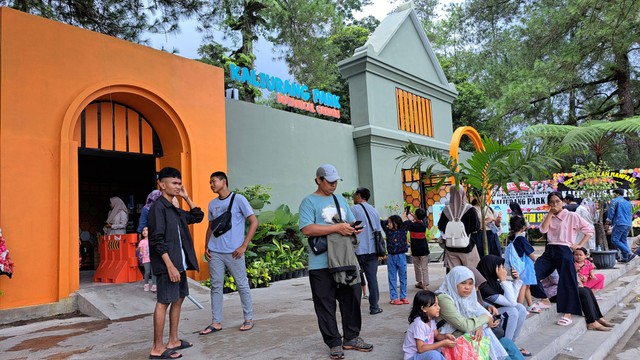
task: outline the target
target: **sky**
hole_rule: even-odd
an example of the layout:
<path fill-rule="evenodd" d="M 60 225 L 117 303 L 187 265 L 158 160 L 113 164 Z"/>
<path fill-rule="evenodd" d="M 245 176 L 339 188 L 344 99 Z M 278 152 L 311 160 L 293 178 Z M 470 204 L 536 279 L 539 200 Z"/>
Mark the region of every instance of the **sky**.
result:
<path fill-rule="evenodd" d="M 168 51 L 178 50 L 177 55 L 192 59 L 200 58 L 196 51 L 201 44 L 201 34 L 197 32 L 196 27 L 197 23 L 193 20 L 182 22 L 180 33 L 164 35 L 165 34 L 150 34 L 151 47 Z M 256 43 L 254 49 L 256 56 L 255 69 L 283 79 L 283 80 L 292 79 L 285 62 L 281 60 L 274 60 L 273 45 L 264 39 L 260 38 Z M 371 15 L 381 21 L 396 7 L 404 2 L 398 0 L 395 4 L 391 4 L 389 0 L 373 0 L 371 5 L 366 6 L 361 13 L 356 13 L 355 16 L 358 19 Z M 228 47 L 233 47 L 233 43 L 223 41 L 222 33 L 216 40 Z M 450 0 L 446 3 L 453 2 L 460 2 L 464 0 Z"/>

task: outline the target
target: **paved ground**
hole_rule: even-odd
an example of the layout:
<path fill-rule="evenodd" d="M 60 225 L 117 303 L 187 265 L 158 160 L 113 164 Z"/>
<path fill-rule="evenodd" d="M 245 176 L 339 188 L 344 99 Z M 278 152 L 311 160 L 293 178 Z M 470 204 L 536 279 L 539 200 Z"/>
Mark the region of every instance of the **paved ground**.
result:
<path fill-rule="evenodd" d="M 206 309 L 200 310 L 187 300 L 183 308 L 180 327 L 180 337 L 195 344 L 192 348 L 183 350 L 184 359 L 234 359 L 242 357 L 252 359 L 328 359 L 328 351 L 321 338 L 313 309 L 308 277 L 275 282 L 271 287 L 251 290 L 254 301 L 255 328 L 245 333 L 238 330 L 242 322 L 242 316 L 239 297 L 236 293 L 225 295 L 223 331 L 205 336 L 200 336 L 195 333 L 210 323 L 210 306 L 208 289 L 191 285 L 192 295 L 204 305 Z M 141 283 L 96 286 L 82 291 L 93 291 L 107 299 L 116 295 L 116 300 L 111 302 L 112 311 L 126 314 L 134 307 L 147 306 L 146 314 L 129 317 L 113 321 L 87 317 L 49 320 L 8 327 L 0 328 L 0 359 L 143 359 L 148 357 L 152 338 L 152 323 L 153 299 L 152 294 L 143 292 Z M 368 300 L 362 300 L 363 323 L 361 336 L 375 346 L 372 353 L 346 352 L 347 359 L 402 359 L 402 346 L 410 305 L 390 305 L 386 266 L 381 266 L 378 273 L 381 292 L 381 307 L 385 310 L 382 314 L 371 316 L 368 312 Z M 444 276 L 442 262 L 430 263 L 430 276 L 432 288 L 439 286 Z M 409 299 L 415 294 L 413 266 L 408 266 Z"/>

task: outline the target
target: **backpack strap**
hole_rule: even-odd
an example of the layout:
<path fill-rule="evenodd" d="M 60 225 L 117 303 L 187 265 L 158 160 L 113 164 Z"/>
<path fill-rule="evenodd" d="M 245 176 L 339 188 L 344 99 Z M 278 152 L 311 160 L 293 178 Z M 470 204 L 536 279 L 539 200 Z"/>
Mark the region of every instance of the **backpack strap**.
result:
<path fill-rule="evenodd" d="M 371 231 L 375 231 L 373 225 L 371 221 L 368 213 L 364 205 L 364 204 L 361 203 L 358 205 L 362 206 L 363 210 L 364 211 L 370 227 L 373 230 Z"/>
<path fill-rule="evenodd" d="M 232 208 L 234 200 L 236 194 L 235 193 L 231 193 L 231 198 L 230 203 L 226 211 L 226 212 L 231 213 Z"/>
<path fill-rule="evenodd" d="M 332 195 L 336 208 L 338 216 L 342 223 L 343 220 L 341 214 L 341 209 L 337 198 L 333 193 Z"/>

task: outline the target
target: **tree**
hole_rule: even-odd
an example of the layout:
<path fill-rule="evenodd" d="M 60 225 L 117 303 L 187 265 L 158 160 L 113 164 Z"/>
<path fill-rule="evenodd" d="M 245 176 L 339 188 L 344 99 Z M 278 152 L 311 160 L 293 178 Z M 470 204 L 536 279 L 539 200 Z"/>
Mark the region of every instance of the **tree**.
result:
<path fill-rule="evenodd" d="M 430 177 L 434 175 L 440 176 L 440 181 L 434 186 L 438 189 L 443 186 L 447 178 L 453 178 L 453 186 L 463 186 L 468 188 L 468 193 L 474 193 L 481 209 L 481 218 L 485 218 L 488 211 L 491 189 L 498 187 L 506 189 L 508 181 L 517 184 L 535 179 L 550 173 L 558 164 L 553 153 L 541 148 L 536 149 L 533 145 L 526 146 L 517 140 L 511 143 L 504 145 L 488 137 L 483 137 L 484 149 L 474 151 L 469 159 L 465 162 L 460 163 L 457 159 L 443 153 L 439 150 L 410 142 L 402 148 L 402 154 L 396 159 L 404 163 L 414 161 L 408 167 L 420 171 L 426 163 L 425 176 Z M 486 236 L 486 224 L 482 221 L 484 249 L 486 255 L 489 249 Z"/>
<path fill-rule="evenodd" d="M 179 22 L 198 13 L 203 4 L 203 0 L 156 0 L 150 1 L 128 0 L 39 0 L 11 0 L 4 2 L 8 6 L 21 11 L 101 33 L 137 43 L 147 44 L 149 40 L 143 38 L 144 32 L 159 33 L 171 33 L 179 30 Z"/>
<path fill-rule="evenodd" d="M 628 0 L 597 1 L 593 0 L 470 0 L 458 6 L 447 8 L 451 18 L 436 21 L 432 31 L 436 34 L 434 46 L 438 54 L 453 61 L 456 72 L 462 69 L 487 97 L 487 105 L 482 111 L 493 137 L 514 138 L 524 125 L 535 123 L 574 125 L 586 120 L 608 118 L 616 120 L 636 115 L 640 103 L 638 99 L 638 39 L 636 30 L 640 24 L 640 2 Z M 638 137 L 626 135 L 621 144 L 629 159 L 640 161 Z M 457 26 L 444 31 L 447 22 L 458 21 Z"/>
<path fill-rule="evenodd" d="M 618 121 L 587 121 L 578 125 L 569 125 L 537 124 L 524 129 L 523 135 L 527 137 L 542 139 L 559 147 L 559 151 L 566 155 L 573 154 L 577 154 L 585 159 L 595 156 L 595 163 L 598 164 L 611 155 L 614 151 L 622 146 L 623 139 L 621 135 L 636 135 L 640 133 L 640 116 L 638 116 Z M 628 158 L 615 165 L 621 167 L 625 167 L 630 164 Z"/>

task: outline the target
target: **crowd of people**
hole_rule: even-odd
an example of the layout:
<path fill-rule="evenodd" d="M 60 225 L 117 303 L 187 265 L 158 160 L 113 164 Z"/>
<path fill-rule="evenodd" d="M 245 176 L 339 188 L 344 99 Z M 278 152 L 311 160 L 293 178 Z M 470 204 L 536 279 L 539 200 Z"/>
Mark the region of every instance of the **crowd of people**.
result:
<path fill-rule="evenodd" d="M 467 341 L 477 341 L 491 359 L 522 359 L 532 353 L 516 345 L 528 313 L 545 311 L 555 301 L 560 318 L 555 322 L 560 326 L 571 325 L 573 315 L 584 316 L 589 330 L 609 331 L 613 325 L 602 317 L 594 292 L 604 288 L 604 277 L 594 271 L 588 249 L 594 249 L 593 203 L 586 199 L 579 205 L 570 197 L 566 203 L 560 193 L 552 192 L 546 197 L 549 210 L 539 228 L 547 240 L 544 252 L 538 257 L 527 237 L 528 226 L 518 204 L 511 203 L 509 243 L 504 252 L 499 240 L 501 216 L 489 209 L 483 215 L 477 203 L 467 204 L 466 192 L 460 187 L 451 189 L 449 202 L 438 222 L 447 274 L 440 288 L 430 290 L 426 210 L 417 209 L 383 219 L 369 201 L 372 195 L 369 189 L 360 186 L 354 193 L 352 207 L 336 190 L 341 178 L 333 165 L 325 164 L 317 169 L 315 178 L 316 190 L 303 199 L 299 208 L 299 228 L 313 245 L 308 248 L 310 288 L 319 331 L 332 359 L 343 359 L 347 350 L 370 352 L 375 347 L 360 336 L 362 321 L 360 306 L 363 298 L 368 300 L 370 316 L 382 313 L 377 271 L 381 259 L 378 238 L 384 232 L 390 305 L 411 305 L 403 347 L 404 359 L 444 359 L 443 353 L 459 347 L 461 336 L 466 334 Z M 158 174 L 158 189 L 149 194 L 138 228 L 145 272 L 144 290 L 157 291 L 157 302 L 153 317 L 154 340 L 150 355 L 151 359 L 174 359 L 183 356 L 178 351 L 192 347 L 192 343 L 178 338 L 178 327 L 182 302 L 189 293 L 185 275 L 187 270 L 199 270 L 188 224 L 202 222 L 205 214 L 189 197 L 182 183 L 179 170 L 164 167 Z M 242 305 L 243 321 L 238 330 L 247 331 L 254 327 L 252 298 L 248 283 L 244 254 L 258 227 L 258 221 L 246 198 L 229 190 L 227 174 L 215 171 L 210 178 L 210 186 L 216 197 L 210 201 L 204 253 L 208 263 L 211 280 L 211 323 L 200 332 L 200 336 L 222 331 L 223 283 L 225 270 L 231 273 L 236 282 Z M 620 249 L 624 262 L 632 259 L 639 250 L 640 236 L 630 250 L 621 238 L 628 226 L 620 214 L 626 212 L 622 195 L 610 205 L 607 220 L 611 224 L 612 242 Z M 408 296 L 406 253 L 410 250 L 414 266 L 417 292 L 411 302 Z M 117 231 L 120 205 L 113 197 L 107 230 Z M 164 343 L 163 334 L 167 311 L 169 315 L 169 339 Z M 178 197 L 186 202 L 190 210 L 181 210 Z M 340 332 L 337 316 L 338 308 L 342 326 Z"/>

